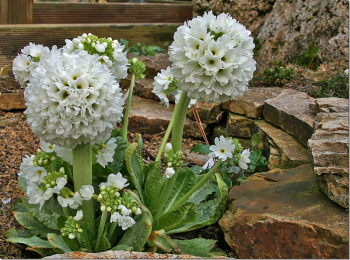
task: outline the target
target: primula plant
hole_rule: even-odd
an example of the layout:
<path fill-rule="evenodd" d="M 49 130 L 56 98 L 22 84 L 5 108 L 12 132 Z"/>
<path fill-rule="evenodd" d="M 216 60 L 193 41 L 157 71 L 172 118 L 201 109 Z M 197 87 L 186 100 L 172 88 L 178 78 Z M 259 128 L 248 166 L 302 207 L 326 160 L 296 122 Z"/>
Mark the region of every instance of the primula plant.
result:
<path fill-rule="evenodd" d="M 215 145 L 209 147 L 210 152 L 205 172 L 199 175 L 183 164 L 181 147 L 183 127 L 188 107 L 198 99 L 213 102 L 226 101 L 244 93 L 255 69 L 255 62 L 253 58 L 253 41 L 248 30 L 227 14 L 216 16 L 209 12 L 180 26 L 174 36 L 174 41 L 168 50 L 172 66 L 162 71 L 155 77 L 154 90 L 165 104 L 169 102 L 167 94 L 175 95 L 177 104 L 155 161 L 146 165 L 142 159 L 142 139 L 138 135 L 136 143 L 129 143 L 127 138 L 128 118 L 135 78 L 144 78 L 145 65 L 136 58 L 128 60 L 122 44 L 110 38 L 100 38 L 91 34 L 84 34 L 72 40 L 66 40 L 66 45 L 59 49 L 54 46 L 51 50 L 47 47 L 30 43 L 14 61 L 13 66 L 14 75 L 23 87 L 27 108 L 25 112 L 29 124 L 36 135 L 40 137 L 41 147 L 35 155 L 27 155 L 20 166 L 19 183 L 24 193 L 21 203 L 16 204 L 15 217 L 26 229 L 22 230 L 11 229 L 7 232 L 8 242 L 28 244 L 28 248 L 44 255 L 74 251 L 97 252 L 112 250 L 152 251 L 194 254 L 209 257 L 214 255 L 213 248 L 216 241 L 201 239 L 178 241 L 168 235 L 194 230 L 217 222 L 223 214 L 227 200 L 228 188 L 219 170 L 225 160 L 237 158 L 239 167 L 245 169 L 250 161 L 250 150 L 237 150 L 239 144 L 233 140 L 221 137 L 215 140 Z M 127 76 L 128 72 L 132 74 L 131 85 L 124 98 L 118 82 Z M 123 127 L 118 129 L 117 124 L 121 122 L 124 116 Z M 162 157 L 167 167 L 162 171 Z M 166 142 L 171 132 L 172 143 Z"/>

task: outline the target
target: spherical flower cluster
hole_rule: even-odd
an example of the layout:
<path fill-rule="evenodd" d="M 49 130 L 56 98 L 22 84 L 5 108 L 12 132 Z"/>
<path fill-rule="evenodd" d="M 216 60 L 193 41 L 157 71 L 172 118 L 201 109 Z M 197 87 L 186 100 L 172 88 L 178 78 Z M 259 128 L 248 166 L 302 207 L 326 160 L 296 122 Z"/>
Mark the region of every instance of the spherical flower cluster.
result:
<path fill-rule="evenodd" d="M 187 95 L 191 98 L 203 101 L 211 101 L 219 103 L 223 102 L 241 95 L 246 91 L 249 80 L 252 79 L 256 63 L 253 58 L 253 52 L 254 44 L 249 32 L 244 26 L 227 14 L 221 14 L 216 16 L 210 11 L 201 17 L 197 17 L 186 23 L 178 28 L 174 35 L 174 41 L 169 48 L 169 58 L 173 63 L 172 68 L 172 72 L 179 83 L 179 88 L 183 91 L 187 91 Z"/>
<path fill-rule="evenodd" d="M 63 48 L 63 52 L 68 53 L 77 53 L 83 50 L 87 51 L 90 54 L 95 56 L 101 63 L 106 65 L 110 70 L 115 79 L 119 81 L 127 76 L 128 63 L 128 59 L 126 57 L 126 52 L 124 52 L 124 46 L 116 40 L 112 40 L 111 38 L 99 38 L 91 33 L 87 34 L 84 33 L 83 35 L 73 39 L 73 40 L 66 39 L 66 44 Z"/>
<path fill-rule="evenodd" d="M 76 145 L 89 142 L 92 144 L 105 142 L 111 132 L 121 120 L 123 108 L 123 101 L 119 85 L 111 74 L 108 68 L 99 62 L 97 57 L 90 55 L 85 50 L 78 53 L 62 54 L 58 51 L 52 51 L 50 55 L 39 62 L 39 66 L 31 73 L 29 83 L 24 93 L 27 107 L 26 113 L 28 122 L 36 135 L 46 142 L 73 149 Z"/>
<path fill-rule="evenodd" d="M 12 68 L 15 78 L 20 84 L 22 88 L 25 88 L 29 80 L 29 76 L 31 72 L 35 69 L 42 55 L 46 53 L 50 53 L 50 49 L 47 47 L 42 46 L 44 45 L 38 45 L 31 43 L 29 43 L 29 45 L 25 47 L 21 50 L 22 53 L 17 56 L 13 61 L 13 66 Z"/>

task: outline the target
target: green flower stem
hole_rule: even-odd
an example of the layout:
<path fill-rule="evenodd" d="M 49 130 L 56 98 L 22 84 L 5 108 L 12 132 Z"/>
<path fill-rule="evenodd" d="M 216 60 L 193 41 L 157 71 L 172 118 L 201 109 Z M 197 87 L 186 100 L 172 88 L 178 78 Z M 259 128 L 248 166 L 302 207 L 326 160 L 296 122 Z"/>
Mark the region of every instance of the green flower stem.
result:
<path fill-rule="evenodd" d="M 117 226 L 118 222 L 116 221 L 117 222 L 113 222 L 110 227 L 108 231 L 108 240 L 110 241 L 114 232 L 114 231 Z"/>
<path fill-rule="evenodd" d="M 187 201 L 192 194 L 199 188 L 215 173 L 217 169 L 220 165 L 222 161 L 221 159 L 216 162 L 216 163 L 206 175 L 188 192 L 178 201 L 168 210 L 170 211 L 175 209 L 183 203 Z"/>
<path fill-rule="evenodd" d="M 179 102 L 176 104 L 175 109 L 175 116 L 173 125 L 172 138 L 172 144 L 173 152 L 175 153 L 181 149 L 182 140 L 184 124 L 186 118 L 186 114 L 188 109 L 188 106 L 190 102 L 190 98 L 187 96 L 187 92 L 183 91 L 180 98 Z"/>
<path fill-rule="evenodd" d="M 100 245 L 103 233 L 104 233 L 104 227 L 107 219 L 108 213 L 106 210 L 104 211 L 103 211 L 101 216 L 100 223 L 99 227 L 98 234 L 95 247 L 95 252 L 98 252 Z"/>
<path fill-rule="evenodd" d="M 129 89 L 127 101 L 126 107 L 124 115 L 123 135 L 123 139 L 128 143 L 127 135 L 128 123 L 129 109 L 130 111 L 132 96 L 133 90 L 135 83 L 135 74 L 132 74 L 132 77 Z"/>
<path fill-rule="evenodd" d="M 156 158 L 155 161 L 159 161 L 161 157 L 163 151 L 168 139 L 172 129 L 173 128 L 174 120 L 176 114 L 177 106 L 175 106 L 172 116 L 172 117 L 167 128 L 166 132 L 164 136 L 160 147 Z"/>
<path fill-rule="evenodd" d="M 78 145 L 72 150 L 73 156 L 73 172 L 74 190 L 78 192 L 83 185 L 92 185 L 92 154 L 91 143 L 83 144 Z M 82 206 L 80 206 L 83 211 L 83 219 L 88 225 L 92 227 L 95 225 L 95 221 L 93 205 L 93 200 L 92 199 L 88 200 L 84 200 Z"/>
<path fill-rule="evenodd" d="M 69 217 L 70 215 L 69 211 L 67 207 L 62 207 L 64 213 L 67 219 Z"/>

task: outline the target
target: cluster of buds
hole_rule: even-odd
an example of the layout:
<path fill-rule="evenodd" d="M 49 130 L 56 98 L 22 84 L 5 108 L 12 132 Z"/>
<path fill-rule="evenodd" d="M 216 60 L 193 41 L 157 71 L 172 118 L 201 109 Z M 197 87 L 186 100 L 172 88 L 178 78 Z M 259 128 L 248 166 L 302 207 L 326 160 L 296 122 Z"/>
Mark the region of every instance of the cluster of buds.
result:
<path fill-rule="evenodd" d="M 38 149 L 37 153 L 35 157 L 33 157 L 33 165 L 35 166 L 39 166 L 43 167 L 47 166 L 52 162 L 56 160 L 56 157 L 54 155 L 50 154 L 47 153 L 39 149 Z"/>
<path fill-rule="evenodd" d="M 170 178 L 180 166 L 183 162 L 182 160 L 183 152 L 180 150 L 175 153 L 173 151 L 172 147 L 170 143 L 168 143 L 167 145 L 166 143 L 165 150 L 164 159 L 168 167 L 166 171 L 167 178 Z"/>
<path fill-rule="evenodd" d="M 58 184 L 56 183 L 58 178 L 63 178 L 67 180 L 68 182 L 68 178 L 66 174 L 65 176 L 65 171 L 63 167 L 61 167 L 59 171 L 53 171 L 48 173 L 41 182 L 45 187 L 46 188 L 52 188 L 56 186 Z"/>
<path fill-rule="evenodd" d="M 135 57 L 128 60 L 130 66 L 129 69 L 130 73 L 134 74 L 136 78 L 142 79 L 145 78 L 145 75 L 143 74 L 146 69 L 145 64 L 137 58 Z"/>
<path fill-rule="evenodd" d="M 69 216 L 65 223 L 64 227 L 60 229 L 62 236 L 68 236 L 69 239 L 73 239 L 78 236 L 78 234 L 83 232 L 83 229 L 80 227 L 79 222 L 82 219 L 83 215 L 83 211 L 81 210 L 79 210 L 76 215 L 75 217 Z"/>

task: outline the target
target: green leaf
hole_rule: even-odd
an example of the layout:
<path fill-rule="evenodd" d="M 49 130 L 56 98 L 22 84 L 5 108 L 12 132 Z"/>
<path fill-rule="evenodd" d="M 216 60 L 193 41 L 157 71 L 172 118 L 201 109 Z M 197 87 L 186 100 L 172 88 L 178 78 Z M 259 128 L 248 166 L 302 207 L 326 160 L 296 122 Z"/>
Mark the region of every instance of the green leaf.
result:
<path fill-rule="evenodd" d="M 139 215 L 138 215 L 134 218 L 136 223 L 131 227 L 127 229 L 123 236 L 118 244 L 118 245 L 122 245 L 132 247 L 134 251 L 143 251 L 145 245 L 149 236 L 150 236 L 152 229 L 152 222 L 151 217 L 147 212 L 143 212 Z"/>
<path fill-rule="evenodd" d="M 142 191 L 143 181 L 142 165 L 139 158 L 136 153 L 134 153 L 135 149 L 136 149 L 138 144 L 136 143 L 131 143 L 133 144 L 129 145 L 125 152 L 125 160 L 127 169 L 131 179 L 132 184 L 133 184 L 137 191 L 143 204 L 144 204 L 144 200 Z"/>
<path fill-rule="evenodd" d="M 109 163 L 108 164 L 107 166 L 114 172 L 112 173 L 116 173 L 120 172 L 121 169 L 123 164 L 124 164 L 124 153 L 128 146 L 127 142 L 124 140 L 122 136 L 119 136 L 119 132 L 115 132 L 114 134 L 118 136 L 115 136 L 117 146 L 115 150 L 115 152 L 113 156 L 113 161 Z"/>
<path fill-rule="evenodd" d="M 66 243 L 63 238 L 63 237 L 53 233 L 48 233 L 47 236 L 48 240 L 54 248 L 58 248 L 62 250 L 64 253 L 72 251 Z"/>
<path fill-rule="evenodd" d="M 191 152 L 197 152 L 201 154 L 208 154 L 212 151 L 208 148 L 210 148 L 210 145 L 201 144 L 197 144 L 197 145 L 193 147 L 190 151 Z"/>
<path fill-rule="evenodd" d="M 11 228 L 6 232 L 5 233 L 6 238 L 15 237 L 19 237 L 28 238 L 33 236 L 33 235 L 29 230 L 23 229 L 18 230 L 14 228 Z"/>
<path fill-rule="evenodd" d="M 256 133 L 252 136 L 251 143 L 253 147 L 257 146 L 260 142 L 260 137 L 259 133 Z"/>
<path fill-rule="evenodd" d="M 18 179 L 18 183 L 20 187 L 23 192 L 26 192 L 26 186 L 27 188 L 26 179 L 22 176 L 20 175 Z"/>
<path fill-rule="evenodd" d="M 122 137 L 123 132 L 122 128 L 120 129 L 114 128 L 116 129 L 113 129 L 111 133 L 110 138 Z"/>
<path fill-rule="evenodd" d="M 202 167 L 198 165 L 195 165 L 191 167 L 191 170 L 196 174 L 194 175 L 198 175 L 203 171 L 203 167 Z"/>
<path fill-rule="evenodd" d="M 146 207 L 152 212 L 153 212 L 154 207 L 156 207 L 155 203 L 158 198 L 161 187 L 161 162 L 159 161 L 154 161 L 148 165 L 148 171 L 144 186 L 143 194 L 144 196 L 144 202 Z"/>
<path fill-rule="evenodd" d="M 197 221 L 195 222 L 188 223 L 182 227 L 171 231 L 166 234 L 172 234 L 184 232 L 193 230 L 216 223 L 221 217 L 225 209 L 228 195 L 228 187 L 218 174 L 215 174 L 216 178 L 217 185 L 217 189 L 215 194 L 214 199 L 204 201 L 196 205 L 195 210 L 197 213 Z M 198 202 L 192 195 L 188 201 L 192 201 L 196 200 Z"/>
<path fill-rule="evenodd" d="M 257 149 L 255 150 L 250 153 L 250 158 L 249 156 L 250 162 L 250 164 L 255 165 L 256 165 L 257 162 L 262 153 L 261 149 Z"/>
<path fill-rule="evenodd" d="M 197 205 L 206 199 L 208 196 L 209 195 L 217 191 L 217 185 L 215 181 L 214 176 L 211 176 L 207 182 L 205 183 L 198 189 L 192 194 L 188 201 L 191 202 L 195 203 Z M 196 177 L 196 182 L 199 182 L 204 176 L 205 175 L 200 175 Z"/>
<path fill-rule="evenodd" d="M 48 233 L 58 233 L 58 232 L 54 230 L 47 227 L 31 214 L 28 212 L 14 212 L 14 215 L 17 221 L 24 227 L 30 230 L 33 235 L 39 235 L 42 237 L 46 238 Z"/>
<path fill-rule="evenodd" d="M 198 239 L 186 240 L 174 240 L 179 246 L 182 252 L 182 254 L 186 254 L 195 256 L 204 257 L 211 257 L 214 255 L 209 252 L 215 247 L 216 240 L 197 238 Z"/>
<path fill-rule="evenodd" d="M 34 236 L 29 238 L 19 237 L 11 237 L 6 240 L 8 242 L 25 244 L 29 247 L 26 249 L 30 250 L 34 251 L 34 250 L 38 252 L 38 251 L 34 249 L 53 249 L 53 247 L 49 242 L 48 240 L 44 240 L 36 236 Z"/>
<path fill-rule="evenodd" d="M 103 233 L 99 249 L 101 250 L 98 250 L 102 252 L 107 250 L 111 248 L 111 245 L 107 237 L 107 230 L 106 228 L 104 233 Z"/>
<path fill-rule="evenodd" d="M 195 204 L 191 202 L 187 202 L 183 204 L 182 204 L 174 210 L 167 212 L 160 216 L 157 222 L 155 229 L 156 230 L 164 229 L 166 232 L 181 227 L 186 224 L 190 222 L 195 222 L 197 219 L 197 215 L 195 211 Z"/>
<path fill-rule="evenodd" d="M 29 212 L 41 222 L 47 226 L 48 227 L 54 230 L 58 230 L 57 225 L 57 220 L 60 216 L 64 216 L 64 212 L 63 212 L 62 208 L 56 199 L 52 197 L 47 201 L 45 203 L 40 210 L 38 204 L 30 204 L 29 205 L 27 196 L 25 195 L 22 200 L 24 205 L 28 211 Z"/>
<path fill-rule="evenodd" d="M 121 244 L 116 246 L 112 248 L 111 249 L 111 250 L 116 251 L 132 251 L 133 249 L 133 247 L 128 245 Z"/>
<path fill-rule="evenodd" d="M 92 251 L 95 245 L 96 241 L 96 235 L 94 227 L 89 226 L 85 221 L 81 221 L 81 227 L 83 230 L 83 232 L 79 233 L 81 242 L 83 247 L 88 249 L 91 251 Z"/>
<path fill-rule="evenodd" d="M 78 241 L 75 237 L 75 239 L 69 239 L 68 236 L 62 236 L 63 239 L 68 246 L 68 247 L 74 251 L 78 251 L 80 250 L 80 246 Z M 63 228 L 65 224 L 66 219 L 67 220 L 65 216 L 62 216 L 57 219 L 57 225 L 59 229 Z"/>
<path fill-rule="evenodd" d="M 93 175 L 99 177 L 103 177 L 107 178 L 108 175 L 114 172 L 113 171 L 113 170 L 107 166 L 104 167 L 102 166 L 98 163 L 92 165 L 92 171 Z"/>
<path fill-rule="evenodd" d="M 257 167 L 263 167 L 268 165 L 268 162 L 265 156 L 260 156 L 256 164 Z"/>
<path fill-rule="evenodd" d="M 175 173 L 176 179 L 175 184 L 165 205 L 162 209 L 162 212 L 166 212 L 179 200 L 189 191 L 193 188 L 196 183 L 196 177 L 193 171 L 189 168 L 182 168 Z"/>
<path fill-rule="evenodd" d="M 38 248 L 34 247 L 29 249 L 28 250 L 36 252 L 42 256 L 42 257 L 51 256 L 57 253 L 63 253 L 61 252 L 57 252 L 52 248 Z"/>

